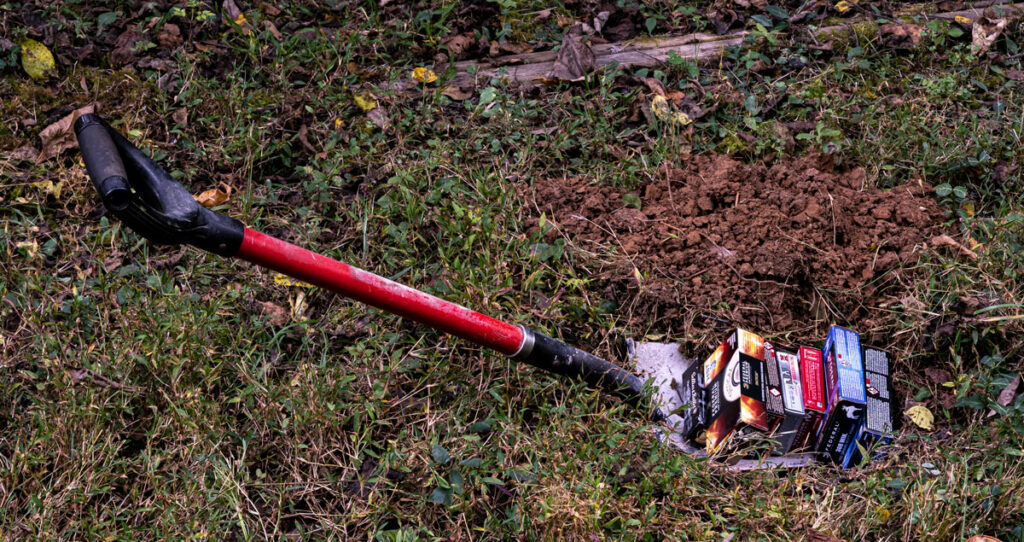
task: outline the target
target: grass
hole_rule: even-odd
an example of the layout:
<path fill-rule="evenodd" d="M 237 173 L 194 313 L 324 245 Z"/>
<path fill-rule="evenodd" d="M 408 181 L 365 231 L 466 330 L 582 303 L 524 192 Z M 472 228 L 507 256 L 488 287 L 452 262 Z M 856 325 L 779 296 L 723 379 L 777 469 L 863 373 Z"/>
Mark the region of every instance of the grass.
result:
<path fill-rule="evenodd" d="M 1024 403 L 1000 407 L 994 398 L 1021 368 L 1022 218 L 1020 139 L 1024 128 L 1021 87 L 1005 74 L 1020 67 L 1021 29 L 1012 24 L 996 47 L 1005 59 L 977 58 L 942 26 L 916 49 L 897 52 L 868 34 L 835 41 L 832 51 L 813 50 L 780 31 L 729 54 L 719 67 L 667 66 L 660 71 L 608 72 L 577 84 L 525 92 L 493 80 L 466 102 L 450 101 L 435 85 L 398 88 L 413 67 L 428 64 L 451 31 L 543 37 L 565 28 L 530 20 L 534 8 L 496 3 L 497 21 L 463 23 L 456 2 L 420 5 L 404 20 L 367 3 L 350 6 L 288 4 L 276 15 L 245 5 L 250 34 L 203 15 L 204 5 L 186 2 L 184 17 L 167 8 L 120 5 L 100 10 L 69 1 L 59 8 L 12 5 L 7 34 L 18 38 L 36 27 L 67 34 L 72 46 L 113 43 L 125 24 L 153 21 L 140 55 L 173 60 L 172 88 L 158 82 L 168 70 L 110 65 L 106 54 L 61 64 L 59 78 L 37 83 L 9 65 L 0 80 L 5 125 L 0 150 L 3 257 L 0 261 L 0 538 L 284 538 L 404 540 L 431 539 L 822 539 L 825 533 L 847 539 L 963 539 L 978 533 L 1024 541 Z M 898 386 L 938 415 L 936 432 L 908 428 L 893 456 L 847 473 L 825 466 L 782 472 L 727 473 L 659 445 L 634 413 L 614 399 L 327 293 L 282 284 L 262 270 L 188 249 L 151 246 L 104 215 L 74 151 L 38 165 L 13 157 L 50 120 L 95 99 L 107 117 L 196 193 L 225 182 L 236 190 L 220 210 L 254 227 L 487 313 L 553 333 L 611 359 L 622 336 L 665 332 L 603 307 L 596 260 L 567 243 L 549 245 L 525 224 L 536 210 L 525 186 L 548 176 L 583 175 L 597 182 L 639 188 L 663 161 L 679 163 L 691 152 L 731 151 L 748 161 L 786 160 L 786 154 L 828 150 L 837 163 L 866 165 L 870 181 L 884 187 L 917 177 L 939 187 L 952 232 L 980 243 L 976 262 L 939 250 L 926 251 L 910 276 L 906 297 L 888 301 L 889 316 L 866 331 L 889 338 L 900 357 Z M 715 110 L 684 132 L 629 119 L 643 98 L 644 87 L 630 76 L 653 76 Z M 640 5 L 657 30 L 693 30 L 681 12 Z M 386 131 L 373 126 L 351 98 L 362 91 L 375 95 L 390 124 Z M 797 120 L 818 126 L 804 139 L 786 140 L 774 126 Z M 193 36 L 182 45 L 162 47 L 156 38 L 169 22 Z M 689 344 L 714 341 L 714 327 L 695 316 Z M 275 303 L 290 312 L 286 325 L 271 324 L 258 302 Z M 728 86 L 696 92 L 688 80 Z M 928 368 L 945 370 L 948 382 L 924 376 Z M 277 41 L 264 22 L 274 22 L 285 36 Z M 567 2 L 556 13 L 583 16 Z M 61 183 L 59 194 L 39 181 Z"/>

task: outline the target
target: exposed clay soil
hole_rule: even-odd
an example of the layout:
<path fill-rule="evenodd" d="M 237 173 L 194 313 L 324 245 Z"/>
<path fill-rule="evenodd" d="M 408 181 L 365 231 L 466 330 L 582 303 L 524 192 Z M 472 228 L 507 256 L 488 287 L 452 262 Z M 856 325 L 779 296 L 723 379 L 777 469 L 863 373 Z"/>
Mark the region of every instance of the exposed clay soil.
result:
<path fill-rule="evenodd" d="M 725 156 L 693 156 L 681 170 L 663 165 L 657 178 L 634 193 L 641 197 L 642 209 L 625 207 L 623 189 L 595 184 L 590 178 L 540 180 L 533 188 L 537 206 L 556 226 L 547 234 L 551 240 L 564 235 L 577 250 L 594 255 L 588 262 L 606 296 L 630 314 L 678 330 L 703 316 L 774 333 L 820 321 L 855 321 L 869 325 L 881 303 L 901 297 L 908 271 L 943 217 L 928 185 L 914 182 L 885 191 L 867 185 L 864 168 L 837 172 L 818 156 L 778 162 L 770 167 L 743 164 Z M 635 278 L 634 266 L 643 274 L 640 282 Z"/>

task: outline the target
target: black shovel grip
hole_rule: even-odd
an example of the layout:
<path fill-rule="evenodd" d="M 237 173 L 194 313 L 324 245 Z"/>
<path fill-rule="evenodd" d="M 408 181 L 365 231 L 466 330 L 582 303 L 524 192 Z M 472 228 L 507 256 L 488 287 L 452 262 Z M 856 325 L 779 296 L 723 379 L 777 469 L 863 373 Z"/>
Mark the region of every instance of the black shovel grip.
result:
<path fill-rule="evenodd" d="M 172 178 L 161 166 L 94 114 L 85 114 L 75 121 L 75 131 L 88 172 L 107 208 L 129 228 L 155 243 L 166 245 L 189 244 L 222 256 L 231 256 L 236 253 L 244 238 L 244 227 L 241 222 L 203 207 L 195 200 L 186 188 Z"/>
<path fill-rule="evenodd" d="M 131 191 L 128 184 L 126 171 L 117 149 L 110 135 L 97 116 L 87 114 L 82 116 L 75 125 L 75 129 L 83 159 L 90 177 L 103 200 L 105 206 L 112 211 L 120 211 L 126 209 L 131 197 Z"/>
<path fill-rule="evenodd" d="M 602 389 L 618 396 L 634 406 L 645 407 L 647 394 L 644 389 L 644 381 L 632 373 L 616 365 L 594 355 L 530 329 L 523 327 L 524 333 L 528 334 L 524 350 L 512 357 L 539 368 L 561 375 L 581 378 L 590 385 Z M 653 421 L 662 420 L 666 414 L 659 409 L 655 409 L 648 414 Z"/>

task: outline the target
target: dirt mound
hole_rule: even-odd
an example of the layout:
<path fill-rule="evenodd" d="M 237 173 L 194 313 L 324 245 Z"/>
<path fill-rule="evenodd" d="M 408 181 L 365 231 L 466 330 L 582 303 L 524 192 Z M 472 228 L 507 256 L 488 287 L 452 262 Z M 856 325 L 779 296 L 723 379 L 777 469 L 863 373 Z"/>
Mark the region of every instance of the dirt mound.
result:
<path fill-rule="evenodd" d="M 900 265 L 913 263 L 943 215 L 926 184 L 912 183 L 885 191 L 867 186 L 863 168 L 836 172 L 817 156 L 778 162 L 770 167 L 743 164 L 724 156 L 693 156 L 681 170 L 663 165 L 656 179 L 630 195 L 622 189 L 591 184 L 587 179 L 550 179 L 534 184 L 536 206 L 556 225 L 547 235 L 551 240 L 564 234 L 576 248 L 596 255 L 589 265 L 596 268 L 606 295 L 624 311 L 678 330 L 699 315 L 747 325 L 768 333 L 818 321 L 846 321 L 867 319 L 880 298 L 901 296 Z"/>

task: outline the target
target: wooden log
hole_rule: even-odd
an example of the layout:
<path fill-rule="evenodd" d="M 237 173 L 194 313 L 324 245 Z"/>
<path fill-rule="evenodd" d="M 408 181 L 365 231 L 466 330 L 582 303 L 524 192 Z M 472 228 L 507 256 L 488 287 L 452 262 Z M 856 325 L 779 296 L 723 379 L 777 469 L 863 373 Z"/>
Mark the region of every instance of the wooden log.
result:
<path fill-rule="evenodd" d="M 659 66 L 666 62 L 673 52 L 681 58 L 700 63 L 719 58 L 727 47 L 741 45 L 748 32 L 740 31 L 720 36 L 698 33 L 679 36 L 648 37 L 638 38 L 620 43 L 597 44 L 592 47 L 598 68 L 614 64 L 624 68 Z M 529 84 L 544 81 L 552 70 L 557 53 L 553 51 L 538 52 L 504 56 L 480 61 L 465 61 L 456 63 L 457 76 L 448 84 L 465 88 L 475 86 L 477 80 L 499 78 L 511 82 Z M 851 30 L 854 26 L 867 24 L 876 27 L 872 21 L 852 20 L 841 24 L 809 30 L 815 38 L 820 39 Z M 928 18 L 951 20 L 958 16 L 973 20 L 983 15 L 984 7 L 976 7 L 971 9 L 944 13 L 920 14 Z M 999 7 L 1024 11 L 1024 3 L 1003 4 Z M 912 10 L 906 10 L 900 16 L 911 16 L 917 14 Z M 469 72 L 475 68 L 475 73 Z"/>

